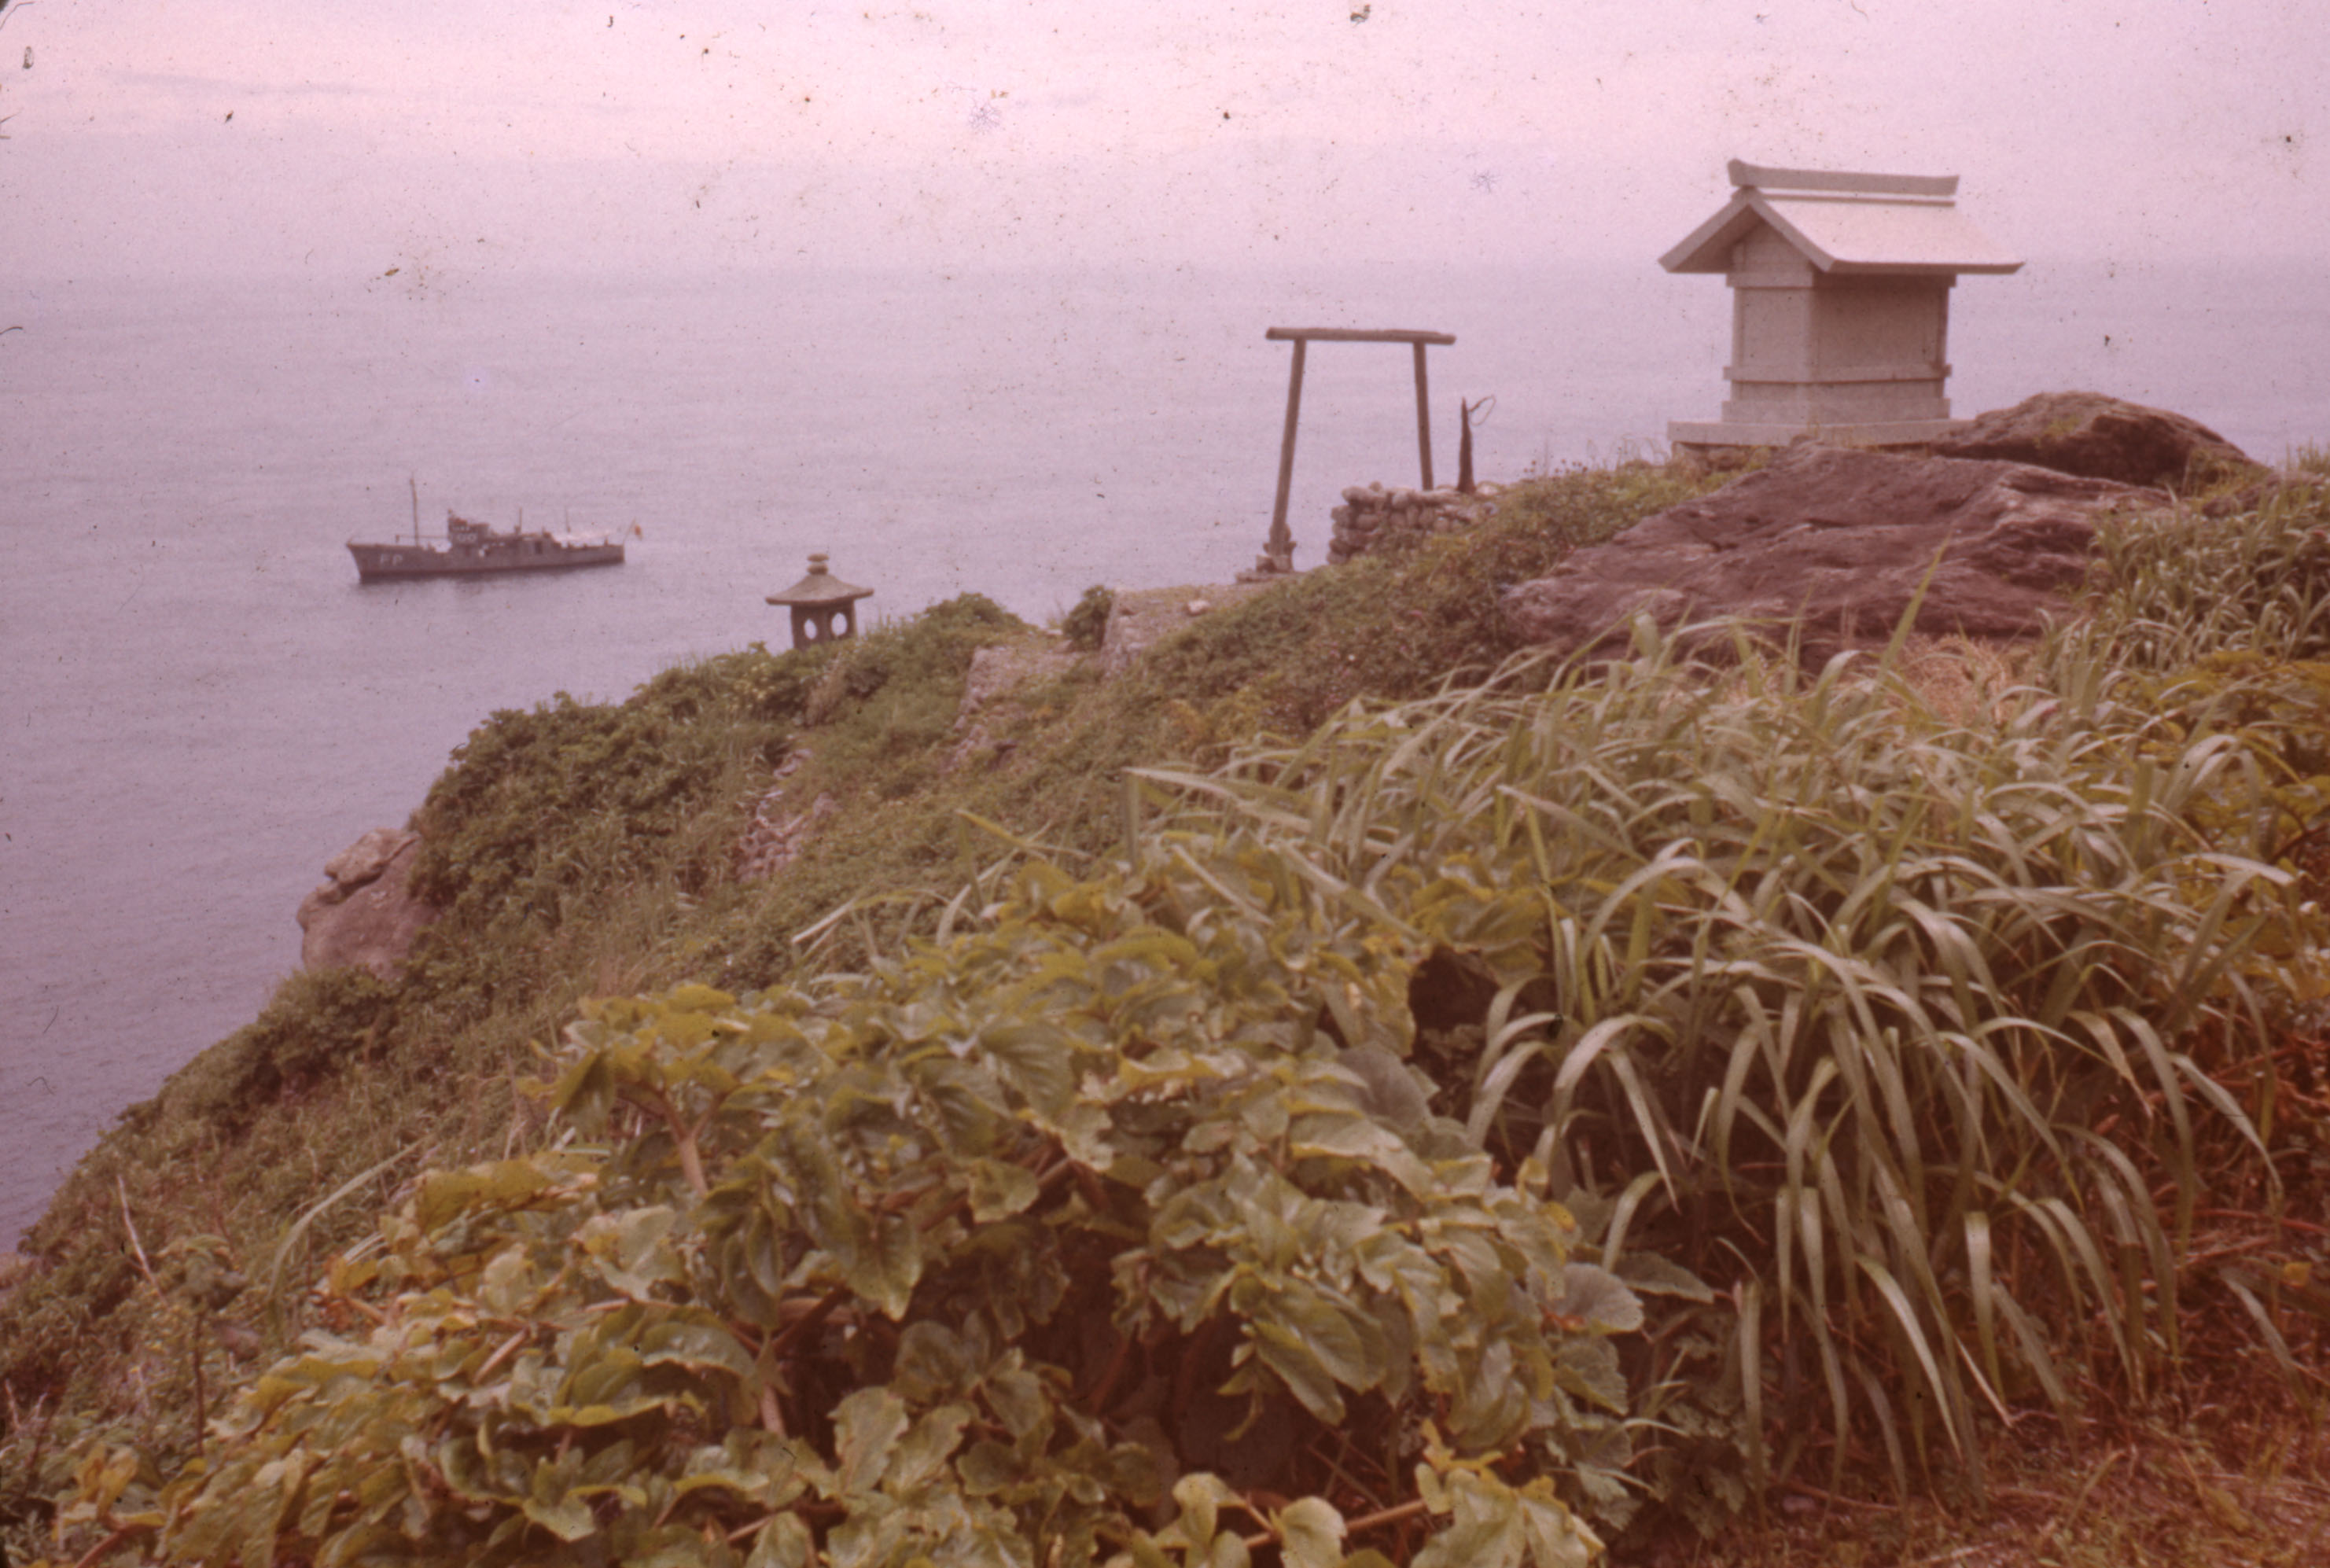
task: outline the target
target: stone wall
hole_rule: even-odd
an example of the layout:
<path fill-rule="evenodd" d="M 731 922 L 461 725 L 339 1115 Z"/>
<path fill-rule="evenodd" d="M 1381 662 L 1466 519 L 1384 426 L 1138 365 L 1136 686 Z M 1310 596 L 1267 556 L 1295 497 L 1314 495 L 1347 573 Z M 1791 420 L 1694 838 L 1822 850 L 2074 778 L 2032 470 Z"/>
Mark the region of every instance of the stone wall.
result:
<path fill-rule="evenodd" d="M 1404 487 L 1387 487 L 1379 482 L 1342 491 L 1343 505 L 1332 508 L 1333 534 L 1327 558 L 1331 565 L 1355 559 L 1394 541 L 1446 533 L 1479 524 L 1493 512 L 1495 486 L 1483 485 L 1473 496 L 1444 488 L 1423 491 Z"/>

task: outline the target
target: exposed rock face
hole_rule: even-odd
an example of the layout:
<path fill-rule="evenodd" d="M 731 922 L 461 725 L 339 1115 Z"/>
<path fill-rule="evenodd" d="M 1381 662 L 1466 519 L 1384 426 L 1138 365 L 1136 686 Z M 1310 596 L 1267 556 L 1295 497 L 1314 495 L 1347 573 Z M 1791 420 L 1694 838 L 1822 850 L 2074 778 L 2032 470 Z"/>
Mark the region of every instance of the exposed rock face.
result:
<path fill-rule="evenodd" d="M 797 860 L 811 836 L 839 808 L 832 794 L 820 792 L 805 811 L 784 811 L 785 790 L 781 783 L 763 797 L 737 851 L 738 880 L 756 880 L 774 875 Z"/>
<path fill-rule="evenodd" d="M 808 810 L 792 810 L 791 780 L 813 756 L 807 747 L 795 746 L 773 770 L 771 784 L 756 803 L 753 814 L 734 850 L 735 875 L 744 882 L 772 875 L 797 858 L 810 832 L 838 808 L 829 795 L 819 795 Z"/>
<path fill-rule="evenodd" d="M 2259 467 L 2217 433 L 2183 416 L 2087 391 L 2037 394 L 2011 408 L 1980 414 L 1960 438 L 1933 445 L 1935 456 L 2030 463 L 2068 474 L 2144 486 L 2183 484 L 2196 458 L 2207 468 L 2252 469 Z"/>
<path fill-rule="evenodd" d="M 965 680 L 965 689 L 955 724 L 958 733 L 969 729 L 975 716 L 1027 685 L 1062 675 L 1074 667 L 1079 656 L 1063 645 L 1020 641 L 975 649 Z"/>
<path fill-rule="evenodd" d="M 1018 751 L 1017 740 L 996 737 L 995 729 L 1008 730 L 1026 708 L 1021 695 L 1030 686 L 1055 680 L 1075 668 L 1083 657 L 1061 638 L 1013 641 L 976 649 L 966 676 L 964 693 L 953 727 L 954 741 L 940 768 L 948 776 L 982 759 L 990 768 L 1006 765 Z"/>
<path fill-rule="evenodd" d="M 327 863 L 325 874 L 334 884 L 349 891 L 375 881 L 386 872 L 398 855 L 419 843 L 419 836 L 408 830 L 382 827 L 366 832 L 360 839 Z"/>
<path fill-rule="evenodd" d="M 1131 670 L 1155 642 L 1215 609 L 1227 608 L 1267 589 L 1271 584 L 1290 580 L 1281 573 L 1251 579 L 1242 576 L 1237 584 L 1208 587 L 1204 600 L 1192 599 L 1189 588 L 1116 591 L 1103 633 L 1098 664 L 1103 678 L 1113 679 Z"/>
<path fill-rule="evenodd" d="M 1842 647 L 1882 645 L 1924 584 L 1916 626 L 1920 632 L 2010 639 L 2035 634 L 2087 573 L 2095 523 L 2103 511 L 2163 501 L 2158 492 L 2012 463 L 1905 456 L 1804 443 L 1710 496 L 1656 514 L 1605 543 L 1577 552 L 1555 574 L 1505 591 L 1501 603 L 1509 625 L 1522 640 L 1570 651 L 1623 645 L 1625 620 L 1644 612 L 1667 628 L 1725 616 L 1801 626 L 1804 656 L 1815 664 Z"/>
<path fill-rule="evenodd" d="M 438 912 L 409 892 L 408 878 L 421 841 L 417 834 L 394 828 L 375 828 L 328 862 L 325 869 L 328 881 L 303 901 L 297 917 L 303 932 L 302 965 L 308 968 L 360 966 L 384 980 L 393 979 L 420 930 L 437 919 Z"/>

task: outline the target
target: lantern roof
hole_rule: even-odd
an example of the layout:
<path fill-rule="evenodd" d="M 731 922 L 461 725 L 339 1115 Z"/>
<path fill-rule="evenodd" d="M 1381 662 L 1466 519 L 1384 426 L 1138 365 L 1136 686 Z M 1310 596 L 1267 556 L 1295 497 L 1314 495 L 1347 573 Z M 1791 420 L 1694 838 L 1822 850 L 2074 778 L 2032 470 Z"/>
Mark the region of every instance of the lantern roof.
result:
<path fill-rule="evenodd" d="M 811 553 L 808 575 L 781 593 L 767 596 L 766 602 L 772 605 L 810 608 L 846 603 L 871 596 L 875 590 L 846 582 L 829 573 L 827 553 Z"/>
<path fill-rule="evenodd" d="M 1839 275 L 1918 276 L 2015 272 L 2024 264 L 1986 236 L 1956 208 L 1956 175 L 1927 176 L 1773 168 L 1732 160 L 1727 168 L 1735 188 L 1730 203 L 1659 260 L 1670 272 L 1725 273 L 1731 269 L 1733 248 L 1759 224 L 1768 225 L 1822 272 Z"/>

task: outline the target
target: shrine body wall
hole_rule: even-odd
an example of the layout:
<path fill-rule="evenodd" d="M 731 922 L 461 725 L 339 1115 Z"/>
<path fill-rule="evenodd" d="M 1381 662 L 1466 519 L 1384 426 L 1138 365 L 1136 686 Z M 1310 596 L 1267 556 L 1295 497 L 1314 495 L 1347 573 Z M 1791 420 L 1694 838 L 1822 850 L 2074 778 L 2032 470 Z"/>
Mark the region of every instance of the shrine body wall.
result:
<path fill-rule="evenodd" d="M 1721 411 L 1726 424 L 1813 426 L 1948 420 L 1946 319 L 1954 278 L 1823 274 L 1776 231 L 1761 227 L 1737 245 L 1729 278 L 1734 301 L 1731 363 L 1725 373 L 1731 392 Z"/>

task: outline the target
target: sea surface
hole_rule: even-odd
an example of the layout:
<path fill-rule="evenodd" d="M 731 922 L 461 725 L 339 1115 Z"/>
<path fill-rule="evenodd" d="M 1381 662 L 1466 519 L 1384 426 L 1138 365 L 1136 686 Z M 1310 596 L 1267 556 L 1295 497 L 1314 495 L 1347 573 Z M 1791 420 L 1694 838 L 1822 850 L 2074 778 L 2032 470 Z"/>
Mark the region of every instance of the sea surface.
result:
<path fill-rule="evenodd" d="M 372 827 L 403 823 L 462 738 L 488 713 L 570 694 L 616 699 L 673 662 L 785 636 L 763 600 L 823 550 L 881 618 L 975 590 L 1036 621 L 1061 614 L 1087 586 L 1221 582 L 1252 561 L 1269 526 L 1290 350 L 1262 336 L 1268 326 L 1404 326 L 1454 333 L 1430 358 L 1437 477 L 1454 480 L 1458 398 L 1497 399 L 1476 449 L 1482 478 L 1658 451 L 1667 420 L 1714 417 L 1729 345 L 1727 290 L 1643 264 L 1239 273 L 1185 268 L 1073 273 L 881 272 L 649 279 L 420 272 L 357 279 L 0 280 L 0 1250 L 33 1219 L 64 1170 L 122 1110 L 254 1013 L 299 958 L 294 912 L 328 858 Z M 2330 438 L 2330 288 L 2316 271 L 2236 265 L 2138 269 L 2036 260 L 2019 277 L 1966 279 L 1955 296 L 1952 398 L 1963 415 L 2043 391 L 2084 386 L 2192 414 L 2266 460 Z M 1292 517 L 1301 566 L 1321 561 L 1340 487 L 1417 478 L 1411 366 L 1397 346 L 1320 345 L 1310 352 Z M 625 532 L 627 565 L 572 574 L 360 588 L 344 543 L 440 530 L 447 509 L 497 524 Z"/>

